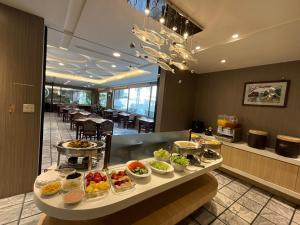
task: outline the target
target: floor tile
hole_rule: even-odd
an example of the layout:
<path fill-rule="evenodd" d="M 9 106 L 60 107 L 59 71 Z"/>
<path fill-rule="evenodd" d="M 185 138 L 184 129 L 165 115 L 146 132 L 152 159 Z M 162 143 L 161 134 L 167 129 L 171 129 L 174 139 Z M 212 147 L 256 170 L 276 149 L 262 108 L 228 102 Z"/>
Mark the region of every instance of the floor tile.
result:
<path fill-rule="evenodd" d="M 261 216 L 258 216 L 254 221 L 252 224 L 253 225 L 276 225 L 265 218 Z"/>
<path fill-rule="evenodd" d="M 21 212 L 22 204 L 18 204 L 16 205 L 5 207 L 0 209 L 0 224 L 5 224 L 11 222 L 13 222 L 18 220 Z"/>
<path fill-rule="evenodd" d="M 251 223 L 255 218 L 257 214 L 256 214 L 245 207 L 237 203 L 234 203 L 229 209 L 236 214 L 249 223 Z"/>
<path fill-rule="evenodd" d="M 200 224 L 203 225 L 207 225 L 211 223 L 216 217 L 205 209 L 204 208 L 200 208 L 200 210 L 198 210 L 194 213 L 193 213 L 192 217 Z"/>
<path fill-rule="evenodd" d="M 298 224 L 300 224 L 300 211 L 296 210 L 296 211 L 292 219 L 292 221 Z"/>
<path fill-rule="evenodd" d="M 212 199 L 216 202 L 225 207 L 229 207 L 232 203 L 233 204 L 234 201 L 230 199 L 224 195 L 218 192 L 216 196 Z"/>
<path fill-rule="evenodd" d="M 25 202 L 33 201 L 33 192 L 28 192 L 30 193 L 26 193 L 25 198 Z"/>
<path fill-rule="evenodd" d="M 225 225 L 221 220 L 217 219 L 210 224 L 212 225 Z"/>
<path fill-rule="evenodd" d="M 259 213 L 263 207 L 263 206 L 256 202 L 244 196 L 243 196 L 239 199 L 238 199 L 237 203 L 241 204 L 242 205 L 255 213 Z"/>
<path fill-rule="evenodd" d="M 221 174 L 217 174 L 215 177 L 220 185 L 222 185 L 222 186 L 227 184 L 231 182 L 233 180 Z"/>
<path fill-rule="evenodd" d="M 38 209 L 33 201 L 28 202 L 24 203 L 23 209 L 22 211 L 21 218 L 24 218 L 32 216 L 40 213 L 41 211 Z"/>
<path fill-rule="evenodd" d="M 234 181 L 230 183 L 226 186 L 229 188 L 238 193 L 242 195 L 243 194 L 249 190 L 250 188 L 250 186 L 246 185 L 245 184 L 238 181 Z"/>
<path fill-rule="evenodd" d="M 264 206 L 268 201 L 270 197 L 265 196 L 261 195 L 260 195 L 256 193 L 251 189 L 250 189 L 244 196 Z"/>
<path fill-rule="evenodd" d="M 296 208 L 296 205 L 290 202 L 288 202 L 288 201 L 277 196 L 275 196 L 271 198 L 271 200 L 285 207 L 286 208 L 293 210 Z"/>
<path fill-rule="evenodd" d="M 18 221 L 13 221 L 15 222 L 6 223 L 5 225 L 18 225 Z"/>
<path fill-rule="evenodd" d="M 238 193 L 232 190 L 226 186 L 222 187 L 219 191 L 219 193 L 221 193 L 228 197 L 229 198 L 235 201 L 242 196 L 241 195 L 241 194 Z"/>
<path fill-rule="evenodd" d="M 282 204 L 277 201 L 276 201 L 272 198 L 267 204 L 265 207 L 269 209 L 274 211 L 279 214 L 286 217 L 286 218 L 290 220 L 292 217 L 294 212 L 294 208 L 289 207 L 289 208 L 284 205 L 286 204 Z"/>
<path fill-rule="evenodd" d="M 0 199 L 0 209 L 3 208 L 4 208 L 14 205 L 19 204 L 23 202 L 24 198 L 25 195 L 23 194 L 19 194 L 21 195 L 16 195 L 11 197 L 5 198 Z"/>
<path fill-rule="evenodd" d="M 221 214 L 218 218 L 219 219 L 226 224 L 231 225 L 248 225 L 249 223 L 244 220 L 237 215 L 231 211 L 230 210 L 226 210 L 225 212 Z"/>
<path fill-rule="evenodd" d="M 38 222 L 40 217 L 40 214 L 33 216 L 22 219 L 21 219 L 19 224 L 22 225 L 37 225 Z"/>
<path fill-rule="evenodd" d="M 223 212 L 225 211 L 225 207 L 224 207 L 216 202 L 212 200 L 211 201 L 205 204 L 204 207 L 205 208 L 211 213 L 216 216 L 218 216 Z"/>
<path fill-rule="evenodd" d="M 276 224 L 281 225 L 288 225 L 290 220 L 285 217 L 281 215 L 280 215 L 273 211 L 265 207 L 260 214 L 263 217 Z"/>
<path fill-rule="evenodd" d="M 193 219 L 189 217 L 187 217 L 187 218 L 176 224 L 177 225 L 199 225 L 199 223 Z"/>

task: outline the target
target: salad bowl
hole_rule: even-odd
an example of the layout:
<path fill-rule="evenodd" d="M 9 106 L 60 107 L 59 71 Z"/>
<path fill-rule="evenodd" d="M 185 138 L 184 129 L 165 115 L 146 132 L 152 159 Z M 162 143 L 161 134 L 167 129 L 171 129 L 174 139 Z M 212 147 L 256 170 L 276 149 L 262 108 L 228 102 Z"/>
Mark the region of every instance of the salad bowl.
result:
<path fill-rule="evenodd" d="M 170 173 L 174 171 L 174 167 L 168 163 L 163 161 L 155 160 L 153 160 L 149 162 L 149 164 L 152 170 L 153 171 L 159 174 L 163 174 Z"/>
<path fill-rule="evenodd" d="M 150 176 L 151 174 L 151 168 L 148 164 L 141 161 L 135 160 L 131 160 L 126 163 L 126 171 L 131 175 L 136 178 L 145 178 Z"/>

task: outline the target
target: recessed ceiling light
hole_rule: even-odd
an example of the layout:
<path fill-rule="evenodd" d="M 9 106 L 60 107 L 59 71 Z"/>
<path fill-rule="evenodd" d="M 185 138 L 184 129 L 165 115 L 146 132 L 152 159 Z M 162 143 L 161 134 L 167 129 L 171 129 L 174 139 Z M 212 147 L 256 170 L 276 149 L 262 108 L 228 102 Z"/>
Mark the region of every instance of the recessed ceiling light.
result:
<path fill-rule="evenodd" d="M 93 78 L 93 76 L 91 75 L 88 77 Z"/>
<path fill-rule="evenodd" d="M 163 17 L 161 17 L 159 21 L 160 21 L 161 24 L 164 24 L 165 22 L 165 18 Z"/>
<path fill-rule="evenodd" d="M 60 66 L 64 66 L 65 64 L 60 62 L 59 64 Z"/>
<path fill-rule="evenodd" d="M 112 68 L 116 68 L 116 65 L 111 65 Z"/>
<path fill-rule="evenodd" d="M 65 85 L 71 82 L 71 80 L 70 82 L 69 80 L 65 82 L 64 85 Z"/>
<path fill-rule="evenodd" d="M 120 53 L 116 52 L 115 53 L 114 51 L 113 56 L 118 57 L 122 56 L 121 55 Z"/>
<path fill-rule="evenodd" d="M 67 51 L 68 49 L 63 47 L 59 47 L 59 49 L 61 49 Z"/>
<path fill-rule="evenodd" d="M 150 13 L 150 9 L 148 8 L 146 8 L 144 12 L 145 12 L 146 15 L 149 15 Z"/>
<path fill-rule="evenodd" d="M 239 34 L 233 34 L 232 37 L 233 38 L 235 39 L 239 37 Z"/>
<path fill-rule="evenodd" d="M 226 61 L 227 60 L 223 59 L 220 61 L 222 64 L 226 63 Z"/>
<path fill-rule="evenodd" d="M 173 31 L 176 31 L 177 29 L 176 25 L 175 27 L 174 25 L 172 28 Z"/>
<path fill-rule="evenodd" d="M 200 50 L 201 47 L 200 46 L 196 46 L 195 48 L 196 50 Z"/>

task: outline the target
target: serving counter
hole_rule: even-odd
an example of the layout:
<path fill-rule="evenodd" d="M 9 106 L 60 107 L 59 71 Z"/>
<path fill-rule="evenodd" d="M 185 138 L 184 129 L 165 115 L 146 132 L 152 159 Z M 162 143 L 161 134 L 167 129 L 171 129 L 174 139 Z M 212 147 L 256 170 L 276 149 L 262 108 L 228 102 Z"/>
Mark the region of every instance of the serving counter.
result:
<path fill-rule="evenodd" d="M 106 196 L 93 199 L 85 199 L 77 205 L 65 205 L 60 194 L 50 197 L 42 197 L 38 188 L 34 187 L 34 199 L 38 208 L 47 215 L 40 224 L 73 224 L 77 221 L 75 224 L 115 224 L 108 222 L 118 215 L 132 213 L 136 210 L 136 221 L 125 217 L 121 224 L 147 224 L 144 220 L 157 220 L 156 225 L 161 224 L 175 224 L 214 197 L 217 191 L 217 182 L 215 178 L 207 173 L 219 167 L 222 162 L 222 158 L 209 163 L 203 163 L 204 168 L 199 167 L 192 171 L 176 172 L 165 175 L 152 173 L 150 177 L 133 179 L 136 184 L 133 189 L 124 193 L 116 193 L 109 191 Z M 160 210 L 167 210 L 169 213 L 174 211 L 174 215 L 164 216 L 157 216 Z M 111 170 L 125 168 L 125 164 L 113 166 L 109 168 Z M 138 216 L 142 211 L 143 217 Z M 151 215 L 157 215 L 153 219 Z M 174 209 L 174 204 L 178 206 Z"/>

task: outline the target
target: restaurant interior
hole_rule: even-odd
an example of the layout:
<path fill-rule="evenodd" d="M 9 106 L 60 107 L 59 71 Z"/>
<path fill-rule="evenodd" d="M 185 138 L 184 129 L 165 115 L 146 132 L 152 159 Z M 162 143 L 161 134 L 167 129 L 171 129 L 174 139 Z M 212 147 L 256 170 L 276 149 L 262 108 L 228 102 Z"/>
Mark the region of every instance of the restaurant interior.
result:
<path fill-rule="evenodd" d="M 0 0 L 1 47 L 0 60 L 0 185 L 0 225 L 209 225 L 275 225 L 300 225 L 300 1 L 296 0 L 255 0 L 249 1 L 227 0 L 113 0 Z"/>

